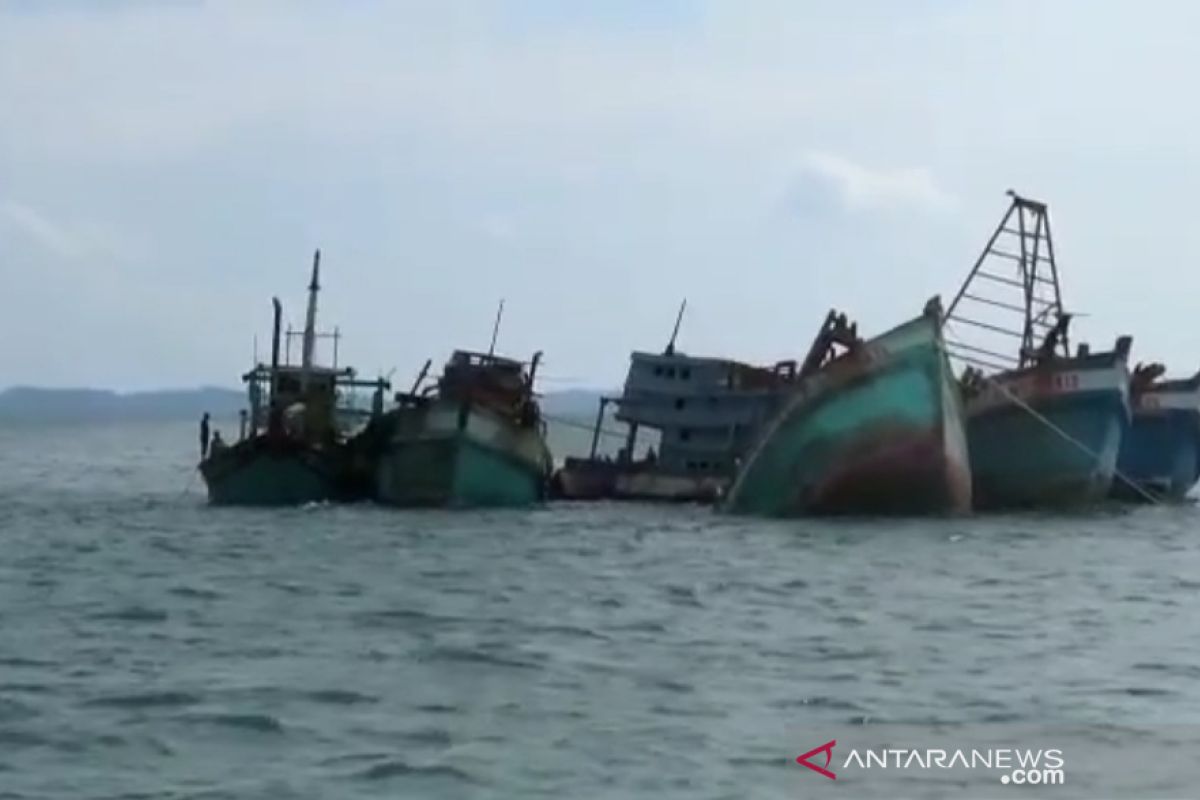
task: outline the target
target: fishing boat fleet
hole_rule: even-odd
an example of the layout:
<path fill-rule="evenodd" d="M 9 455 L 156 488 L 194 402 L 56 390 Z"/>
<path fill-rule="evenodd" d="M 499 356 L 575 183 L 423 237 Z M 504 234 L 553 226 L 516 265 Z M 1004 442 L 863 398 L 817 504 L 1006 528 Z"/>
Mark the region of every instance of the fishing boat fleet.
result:
<path fill-rule="evenodd" d="M 337 333 L 321 334 L 316 326 L 320 277 L 320 251 L 314 256 L 304 331 L 281 331 L 282 304 L 274 298 L 271 363 L 256 365 L 242 377 L 248 388 L 248 410 L 243 412 L 239 440 L 231 445 L 204 442 L 200 469 L 212 503 L 222 505 L 292 505 L 319 502 L 351 502 L 369 499 L 396 506 L 483 506 L 526 505 L 546 498 L 552 467 L 545 426 L 533 388 L 540 354 L 535 354 L 528 368 L 523 362 L 487 353 L 455 351 L 436 380 L 428 380 L 429 360 L 408 392 L 395 393 L 389 409 L 385 394 L 391 387 L 386 379 L 359 380 L 354 369 L 337 366 Z M 333 365 L 315 363 L 316 340 L 329 337 L 335 340 Z M 369 411 L 356 408 L 359 392 L 372 389 Z M 301 339 L 300 363 L 292 363 L 290 342 L 295 336 Z"/>
<path fill-rule="evenodd" d="M 248 397 L 238 441 L 206 449 L 199 466 L 213 504 L 274 505 L 369 500 L 393 506 L 454 508 L 526 506 L 544 501 L 621 500 L 710 503 L 726 513 L 770 517 L 835 514 L 938 515 L 997 509 L 1082 507 L 1104 501 L 1181 501 L 1200 479 L 1200 375 L 1169 380 L 1161 363 L 1130 366 L 1133 338 L 1121 335 L 1108 351 L 1070 342 L 1072 314 L 1065 310 L 1046 204 L 1009 192 L 1008 208 L 949 305 L 934 296 L 886 332 L 866 339 L 844 312 L 829 311 L 804 358 L 763 366 L 678 352 L 676 342 L 684 306 L 663 352 L 633 352 L 622 394 L 600 398 L 587 457 L 569 457 L 555 468 L 535 385 L 541 352 L 524 361 L 495 354 L 495 332 L 488 352 L 455 351 L 435 378 L 428 360 L 411 387 L 388 398 L 388 380 L 361 381 L 353 368 L 338 367 L 336 331 L 333 365 L 316 364 L 317 316 L 321 255 L 314 257 L 304 331 L 281 331 L 281 304 L 275 299 L 271 359 L 244 374 Z M 621 439 L 616 455 L 600 451 L 602 435 Z M 291 360 L 292 338 L 300 338 L 300 362 Z M 369 392 L 369 409 L 356 407 Z"/>

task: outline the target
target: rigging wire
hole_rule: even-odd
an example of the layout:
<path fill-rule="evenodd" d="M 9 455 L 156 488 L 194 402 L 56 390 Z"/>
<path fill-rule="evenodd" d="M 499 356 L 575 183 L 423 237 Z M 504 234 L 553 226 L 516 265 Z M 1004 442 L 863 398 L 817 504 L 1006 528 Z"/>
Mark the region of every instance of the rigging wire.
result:
<path fill-rule="evenodd" d="M 545 420 L 567 427 L 576 428 L 592 432 L 596 430 L 595 425 L 585 423 L 569 418 L 543 413 L 542 416 Z M 604 436 L 623 439 L 627 437 L 627 433 L 608 428 L 600 427 L 600 434 Z"/>

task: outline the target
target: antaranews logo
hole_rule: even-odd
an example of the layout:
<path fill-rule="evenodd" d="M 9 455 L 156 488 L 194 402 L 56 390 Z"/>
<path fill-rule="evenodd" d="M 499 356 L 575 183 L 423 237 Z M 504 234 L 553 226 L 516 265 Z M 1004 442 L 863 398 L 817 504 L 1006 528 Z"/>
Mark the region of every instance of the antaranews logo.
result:
<path fill-rule="evenodd" d="M 836 740 L 832 740 L 797 757 L 796 762 L 830 779 L 836 780 L 836 774 L 827 769 L 832 760 L 832 750 L 837 744 Z M 825 762 L 824 766 L 818 766 L 808 760 L 820 753 L 825 753 Z"/>
<path fill-rule="evenodd" d="M 959 748 L 872 748 L 863 750 L 851 749 L 840 765 L 839 770 L 907 770 L 911 769 L 928 770 L 975 769 L 1003 770 L 999 779 L 1002 784 L 1027 785 L 1061 785 L 1065 783 L 1065 759 L 1062 749 L 992 748 L 966 750 Z M 798 756 L 795 762 L 831 780 L 837 780 L 837 774 L 829 768 L 833 762 L 833 749 L 838 744 L 836 738 Z"/>

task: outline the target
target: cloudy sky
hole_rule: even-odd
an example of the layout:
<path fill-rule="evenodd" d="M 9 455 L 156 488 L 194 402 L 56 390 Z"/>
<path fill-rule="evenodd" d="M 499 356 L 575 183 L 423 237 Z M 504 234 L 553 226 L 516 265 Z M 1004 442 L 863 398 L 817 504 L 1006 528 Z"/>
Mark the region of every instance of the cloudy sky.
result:
<path fill-rule="evenodd" d="M 521 355 L 545 349 L 547 388 L 618 383 L 632 348 L 660 349 L 682 297 L 689 301 L 679 345 L 688 351 L 766 361 L 803 354 L 825 309 L 837 305 L 874 332 L 913 316 L 933 293 L 952 294 L 1005 205 L 1008 187 L 1050 201 L 1067 305 L 1084 314 L 1077 331 L 1105 347 L 1119 331 L 1135 333 L 1138 358 L 1165 360 L 1180 373 L 1200 368 L 1200 330 L 1190 324 L 1200 288 L 1200 227 L 1193 223 L 1200 180 L 1200 107 L 1193 101 L 1200 7 L 1190 2 L 871 0 L 841 3 L 651 0 L 452 2 L 185 0 L 0 0 L 0 383 L 141 388 L 232 384 L 251 359 L 255 333 L 266 351 L 271 295 L 281 294 L 289 319 L 299 324 L 311 251 L 324 254 L 323 320 L 345 333 L 342 355 L 365 371 L 412 375 L 427 356 L 442 360 L 454 346 L 486 347 L 497 300 L 507 299 L 499 349 Z"/>

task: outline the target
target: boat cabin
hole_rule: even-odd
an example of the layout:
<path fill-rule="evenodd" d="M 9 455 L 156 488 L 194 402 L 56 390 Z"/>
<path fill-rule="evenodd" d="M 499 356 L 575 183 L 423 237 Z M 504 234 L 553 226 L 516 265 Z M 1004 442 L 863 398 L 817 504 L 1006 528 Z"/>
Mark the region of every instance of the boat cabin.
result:
<path fill-rule="evenodd" d="M 302 431 L 305 438 L 324 438 L 336 433 L 338 410 L 343 398 L 340 390 L 345 386 L 362 385 L 355 377 L 355 371 L 351 368 L 304 367 L 296 365 L 282 365 L 274 368 L 261 364 L 242 376 L 248 390 L 250 435 L 267 430 L 271 427 L 272 409 L 276 409 L 289 432 L 298 434 Z"/>
<path fill-rule="evenodd" d="M 541 419 L 533 388 L 537 367 L 541 357 L 541 352 L 535 354 L 527 370 L 523 361 L 485 353 L 456 349 L 444 366 L 442 374 L 434 385 L 418 391 L 428 368 L 423 369 L 411 392 L 396 394 L 396 400 L 402 405 L 429 403 L 433 394 L 441 401 L 476 403 L 518 420 L 524 425 L 535 426 Z"/>
<path fill-rule="evenodd" d="M 632 461 L 639 429 L 648 428 L 659 432 L 659 452 L 650 459 L 657 470 L 683 475 L 727 475 L 736 470 L 736 462 L 754 442 L 762 425 L 769 420 L 797 379 L 797 364 L 788 360 L 766 368 L 720 358 L 694 357 L 674 351 L 661 353 L 633 352 L 622 395 L 614 400 L 617 406 L 616 419 L 629 425 L 629 434 L 619 460 Z"/>
<path fill-rule="evenodd" d="M 449 396 L 463 391 L 483 389 L 489 392 L 517 397 L 524 396 L 531 391 L 532 377 L 525 372 L 523 362 L 494 355 L 461 350 L 456 350 L 446 364 L 437 385 L 441 396 Z"/>

